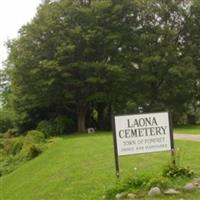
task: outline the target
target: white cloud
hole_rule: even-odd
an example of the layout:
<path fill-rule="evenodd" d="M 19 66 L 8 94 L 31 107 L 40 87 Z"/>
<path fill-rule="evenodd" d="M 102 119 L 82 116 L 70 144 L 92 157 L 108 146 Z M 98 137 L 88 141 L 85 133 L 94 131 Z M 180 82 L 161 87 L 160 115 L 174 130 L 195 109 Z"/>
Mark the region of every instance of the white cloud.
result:
<path fill-rule="evenodd" d="M 6 59 L 7 55 L 7 51 L 5 45 L 5 44 L 8 39 L 12 39 L 16 37 L 17 37 L 18 30 L 25 24 L 31 20 L 35 15 L 36 11 L 36 9 L 41 2 L 41 0 L 30 0 L 32 1 L 24 0 L 2 0 L 0 3 L 0 30 L 1 28 L 0 35 L 0 69 L 2 66 L 2 61 Z"/>

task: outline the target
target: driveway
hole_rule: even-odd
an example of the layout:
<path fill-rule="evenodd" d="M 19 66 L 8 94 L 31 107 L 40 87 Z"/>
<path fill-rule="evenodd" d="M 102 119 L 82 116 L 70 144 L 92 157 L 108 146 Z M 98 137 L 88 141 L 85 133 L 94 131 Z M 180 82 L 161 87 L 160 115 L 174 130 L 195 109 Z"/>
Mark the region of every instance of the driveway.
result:
<path fill-rule="evenodd" d="M 196 141 L 200 142 L 200 135 L 196 135 L 186 134 L 176 134 L 175 132 L 174 137 L 174 139 L 183 140 L 187 140 Z"/>

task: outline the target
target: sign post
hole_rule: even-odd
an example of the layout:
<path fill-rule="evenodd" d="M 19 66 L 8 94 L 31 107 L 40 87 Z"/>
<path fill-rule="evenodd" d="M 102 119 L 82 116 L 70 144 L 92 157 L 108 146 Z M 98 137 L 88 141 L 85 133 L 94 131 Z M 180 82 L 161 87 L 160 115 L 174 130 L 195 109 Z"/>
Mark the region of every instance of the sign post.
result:
<path fill-rule="evenodd" d="M 171 149 L 172 163 L 175 167 L 176 163 L 175 158 L 175 148 L 174 143 L 173 132 L 173 128 L 172 117 L 171 113 L 168 113 L 169 115 L 168 114 L 169 118 L 170 136 L 171 142 L 170 140 L 171 144 Z"/>
<path fill-rule="evenodd" d="M 119 156 L 131 155 L 136 154 L 156 152 L 167 151 L 171 151 L 174 166 L 175 164 L 175 153 L 173 136 L 173 132 L 171 116 L 169 112 L 160 112 L 158 113 L 152 113 L 129 115 L 115 115 L 112 120 L 113 130 L 113 138 L 115 154 L 115 158 L 116 174 L 118 178 L 120 174 L 119 167 Z"/>
<path fill-rule="evenodd" d="M 117 144 L 116 133 L 115 124 L 114 117 L 112 117 L 112 124 L 113 134 L 113 138 L 114 148 L 115 160 L 116 174 L 116 175 L 118 179 L 120 175 L 119 166 L 119 162 L 117 150 Z"/>

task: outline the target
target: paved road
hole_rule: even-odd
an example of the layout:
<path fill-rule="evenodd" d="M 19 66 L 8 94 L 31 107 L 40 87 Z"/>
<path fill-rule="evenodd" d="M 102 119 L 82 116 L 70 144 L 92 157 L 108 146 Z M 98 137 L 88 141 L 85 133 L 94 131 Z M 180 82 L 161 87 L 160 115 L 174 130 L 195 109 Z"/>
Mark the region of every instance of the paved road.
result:
<path fill-rule="evenodd" d="M 196 135 L 186 134 L 174 134 L 174 139 L 183 140 L 184 140 L 199 141 L 200 143 L 200 135 Z"/>

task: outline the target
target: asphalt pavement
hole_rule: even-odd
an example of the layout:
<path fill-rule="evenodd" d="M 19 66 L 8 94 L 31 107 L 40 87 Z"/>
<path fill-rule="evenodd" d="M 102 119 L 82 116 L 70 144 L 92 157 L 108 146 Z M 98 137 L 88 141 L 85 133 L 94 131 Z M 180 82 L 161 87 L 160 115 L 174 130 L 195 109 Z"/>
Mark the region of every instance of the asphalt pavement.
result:
<path fill-rule="evenodd" d="M 200 142 L 200 135 L 185 134 L 176 134 L 175 132 L 174 137 L 174 139 L 181 140 L 187 140 L 196 141 Z"/>

